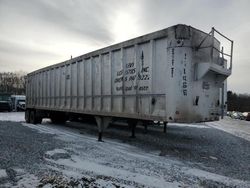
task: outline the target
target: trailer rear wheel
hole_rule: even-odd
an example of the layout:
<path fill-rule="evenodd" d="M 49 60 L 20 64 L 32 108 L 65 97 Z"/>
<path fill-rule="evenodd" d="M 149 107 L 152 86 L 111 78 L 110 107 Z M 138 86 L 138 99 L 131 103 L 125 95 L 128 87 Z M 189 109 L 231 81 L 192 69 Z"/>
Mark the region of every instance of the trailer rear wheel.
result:
<path fill-rule="evenodd" d="M 30 123 L 35 124 L 36 124 L 35 118 L 36 120 L 35 116 L 35 112 L 36 111 L 32 110 L 30 112 Z"/>
<path fill-rule="evenodd" d="M 25 112 L 25 119 L 26 123 L 30 123 L 30 110 L 28 108 Z"/>
<path fill-rule="evenodd" d="M 35 110 L 30 110 L 30 123 L 35 124 L 40 124 L 42 121 L 42 117 L 38 116 L 38 115 Z"/>

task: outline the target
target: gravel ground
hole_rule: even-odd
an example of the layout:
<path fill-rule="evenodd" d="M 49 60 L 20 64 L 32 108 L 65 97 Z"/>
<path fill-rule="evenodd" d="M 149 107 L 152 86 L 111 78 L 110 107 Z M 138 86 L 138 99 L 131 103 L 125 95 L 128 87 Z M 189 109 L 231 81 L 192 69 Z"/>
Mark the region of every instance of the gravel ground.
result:
<path fill-rule="evenodd" d="M 6 121 L 0 120 L 0 187 L 34 187 L 34 185 L 42 187 L 59 187 L 57 186 L 68 187 L 165 187 L 250 187 L 250 142 L 246 139 L 241 138 L 220 130 L 216 129 L 216 123 L 212 126 L 204 124 L 182 125 L 170 124 L 167 130 L 167 134 L 162 133 L 163 128 L 156 126 L 149 126 L 147 135 L 142 127 L 138 126 L 136 132 L 136 139 L 129 138 L 130 133 L 127 126 L 117 125 L 111 125 L 104 134 L 104 143 L 100 143 L 96 141 L 97 135 L 97 129 L 95 125 L 73 122 L 69 122 L 64 125 L 53 125 L 46 120 L 40 125 L 33 125 L 20 122 L 13 122 L 13 116 Z M 244 122 L 244 126 L 249 126 Z"/>
<path fill-rule="evenodd" d="M 11 183 L 11 187 L 15 185 L 19 179 L 19 169 L 25 169 L 26 172 L 41 177 L 48 173 L 48 169 L 44 168 L 44 155 L 46 151 L 54 149 L 64 147 L 63 142 L 57 140 L 50 134 L 41 134 L 36 131 L 23 126 L 18 122 L 10 122 L 0 121 L 0 169 L 4 169 L 9 177 L 0 178 L 0 185 L 7 181 Z"/>
<path fill-rule="evenodd" d="M 199 168 L 204 170 L 222 175 L 244 180 L 250 181 L 250 142 L 246 140 L 213 128 L 203 129 L 205 128 L 185 127 L 180 127 L 173 125 L 169 125 L 167 136 L 163 133 L 159 133 L 159 131 L 154 128 L 146 135 L 138 134 L 136 142 L 124 139 L 124 141 L 141 148 L 142 147 L 149 150 L 155 149 L 159 149 L 160 151 L 159 155 L 177 158 L 186 163 L 190 162 L 193 167 Z"/>
<path fill-rule="evenodd" d="M 205 124 L 193 124 L 196 126 L 169 124 L 167 130 L 167 134 L 163 133 L 163 126 L 148 126 L 148 132 L 146 135 L 143 127 L 138 126 L 136 132 L 137 132 L 136 139 L 128 139 L 129 135 L 128 128 L 124 126 L 111 125 L 107 130 L 104 137 L 109 138 L 116 139 L 137 147 L 142 148 L 146 151 L 159 151 L 159 156 L 166 156 L 175 159 L 177 158 L 183 162 L 193 166 L 210 172 L 243 180 L 250 181 L 250 142 L 247 140 L 233 135 L 221 130 L 216 129 Z M 81 133 L 96 135 L 97 127 L 84 124 L 86 128 L 81 128 L 83 124 L 75 123 L 68 123 L 67 126 L 81 129 Z M 239 120 L 238 123 L 246 124 L 245 122 Z M 250 123 L 246 125 L 250 127 Z"/>

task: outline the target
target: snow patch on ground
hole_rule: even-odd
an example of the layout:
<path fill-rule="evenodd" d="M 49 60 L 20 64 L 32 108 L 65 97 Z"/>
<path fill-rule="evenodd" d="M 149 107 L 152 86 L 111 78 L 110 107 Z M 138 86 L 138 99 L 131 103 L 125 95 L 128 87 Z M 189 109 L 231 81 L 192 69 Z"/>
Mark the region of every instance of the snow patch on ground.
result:
<path fill-rule="evenodd" d="M 79 130 L 70 129 L 64 126 L 49 125 L 43 124 L 35 125 L 24 123 L 22 123 L 23 125 L 36 130 L 42 133 L 52 134 L 56 136 L 57 138 L 68 142 L 67 148 L 48 151 L 47 154 L 52 156 L 59 153 L 66 154 L 69 150 L 72 155 L 68 158 L 44 158 L 48 162 L 47 166 L 52 169 L 61 172 L 66 176 L 80 178 L 83 176 L 90 175 L 91 177 L 104 176 L 109 178 L 107 179 L 96 179 L 100 184 L 109 186 L 110 182 L 116 182 L 125 187 L 133 186 L 164 187 L 174 187 L 191 185 L 195 186 L 200 184 L 195 179 L 211 180 L 211 181 L 223 183 L 225 185 L 246 187 L 250 187 L 250 182 L 242 181 L 197 169 L 194 169 L 179 161 L 160 156 L 152 152 L 147 152 L 136 147 L 115 140 L 107 139 L 103 143 L 97 142 L 97 138 L 93 136 L 84 134 L 85 135 L 79 134 Z M 212 128 L 211 124 L 206 125 L 192 124 L 177 124 L 183 126 L 201 128 Z M 190 182 L 182 182 L 188 180 Z"/>
<path fill-rule="evenodd" d="M 6 178 L 7 176 L 6 170 L 2 169 L 0 169 L 0 180 L 2 178 Z"/>
<path fill-rule="evenodd" d="M 26 174 L 20 177 L 18 178 L 20 178 L 16 185 L 12 186 L 14 188 L 32 188 L 37 187 L 35 186 L 39 184 L 39 181 L 37 177 L 32 174 L 30 174 L 26 173 Z"/>
<path fill-rule="evenodd" d="M 203 170 L 192 168 L 194 169 L 189 169 L 191 168 L 184 170 L 186 174 L 192 175 L 198 177 L 205 178 L 203 179 L 211 180 L 217 182 L 222 182 L 226 185 L 232 187 L 230 186 L 235 187 L 233 186 L 237 185 L 237 187 L 248 187 L 250 184 L 250 182 L 243 181 L 236 179 L 234 179 L 224 176 L 212 173 Z"/>
<path fill-rule="evenodd" d="M 13 112 L 7 113 L 1 112 L 0 115 L 0 121 L 8 121 L 17 122 L 21 122 L 25 121 L 25 113 L 23 112 Z"/>
<path fill-rule="evenodd" d="M 209 122 L 205 123 L 209 126 L 223 131 L 233 135 L 244 139 L 250 141 L 250 122 L 245 121 L 241 120 L 235 120 L 228 117 L 225 117 L 225 118 L 219 121 Z"/>
<path fill-rule="evenodd" d="M 167 182 L 162 178 L 164 177 L 157 177 L 149 176 L 131 172 L 126 170 L 115 168 L 110 167 L 86 160 L 83 160 L 77 156 L 71 156 L 71 159 L 60 159 L 56 161 L 49 160 L 51 161 L 49 162 L 53 162 L 59 165 L 62 165 L 71 169 L 76 169 L 79 171 L 89 171 L 94 173 L 98 175 L 103 175 L 112 177 L 118 179 L 122 179 L 128 181 L 133 181 L 140 184 L 152 187 L 156 186 L 160 188 L 171 187 L 178 187 L 180 184 L 176 182 Z"/>
<path fill-rule="evenodd" d="M 48 155 L 54 155 L 58 153 L 66 153 L 69 149 L 76 154 L 71 156 L 71 158 L 54 160 L 53 158 L 45 158 L 50 164 L 51 169 L 55 170 L 59 166 L 64 166 L 63 173 L 70 177 L 81 177 L 82 174 L 91 173 L 97 176 L 100 175 L 111 177 L 125 181 L 130 181 L 147 186 L 153 187 L 157 185 L 157 187 L 178 187 L 181 183 L 173 182 L 169 182 L 164 179 L 164 173 L 158 173 L 157 165 L 170 169 L 172 164 L 178 164 L 178 161 L 166 163 L 159 161 L 160 157 L 154 154 L 146 153 L 138 148 L 127 144 L 117 142 L 113 140 L 105 139 L 104 143 L 97 142 L 96 138 L 92 136 L 79 134 L 79 132 L 74 132 L 73 130 L 67 131 L 67 127 L 51 127 L 51 125 L 35 125 L 23 123 L 23 125 L 37 130 L 43 133 L 48 133 L 56 135 L 60 139 L 69 141 L 70 145 L 64 149 L 57 149 L 47 152 Z M 155 170 L 151 172 L 150 168 Z M 56 170 L 62 172 L 62 169 Z M 150 164 L 146 164 L 149 160 Z M 140 163 L 144 163 L 142 167 Z M 157 167 L 153 167 L 155 163 Z"/>
<path fill-rule="evenodd" d="M 184 127 L 199 128 L 203 128 L 201 129 L 206 128 L 210 128 L 210 127 L 204 124 L 192 124 L 178 123 L 170 123 L 167 125 L 172 125 L 180 127 Z"/>
<path fill-rule="evenodd" d="M 13 169 L 13 170 L 16 174 L 16 175 L 12 181 L 2 181 L 0 187 L 4 187 L 21 188 L 32 188 L 36 187 L 39 183 L 39 181 L 37 177 L 32 174 L 31 174 L 27 172 L 23 169 Z M 0 178 L 1 180 L 1 175 L 4 175 L 4 177 L 2 176 L 5 180 L 8 180 L 10 178 L 6 172 L 7 171 L 2 169 L 0 170 L 1 172 Z"/>
<path fill-rule="evenodd" d="M 51 156 L 55 154 L 62 153 L 63 154 L 67 153 L 67 151 L 63 149 L 53 149 L 55 150 L 47 151 L 46 154 Z"/>

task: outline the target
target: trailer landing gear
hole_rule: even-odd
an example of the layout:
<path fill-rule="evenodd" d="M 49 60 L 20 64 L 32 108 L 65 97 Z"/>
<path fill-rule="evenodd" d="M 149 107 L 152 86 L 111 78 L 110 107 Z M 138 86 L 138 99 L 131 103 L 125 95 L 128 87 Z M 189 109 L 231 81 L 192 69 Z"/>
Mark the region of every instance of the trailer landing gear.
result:
<path fill-rule="evenodd" d="M 148 130 L 148 126 L 147 123 L 144 123 L 144 134 L 147 134 Z"/>
<path fill-rule="evenodd" d="M 112 119 L 113 118 L 107 117 L 95 116 L 97 117 L 95 117 L 98 128 L 98 140 L 99 142 L 103 142 L 102 137 L 104 131 L 108 126 L 110 123 Z"/>
<path fill-rule="evenodd" d="M 164 127 L 163 132 L 166 133 L 167 131 L 167 126 L 168 122 L 164 122 Z"/>
<path fill-rule="evenodd" d="M 128 120 L 128 124 L 131 129 L 131 134 L 130 138 L 136 138 L 135 135 L 135 130 L 137 123 L 137 121 L 135 120 Z"/>
<path fill-rule="evenodd" d="M 99 142 L 103 142 L 102 137 L 102 132 L 99 132 L 98 130 L 98 140 Z"/>

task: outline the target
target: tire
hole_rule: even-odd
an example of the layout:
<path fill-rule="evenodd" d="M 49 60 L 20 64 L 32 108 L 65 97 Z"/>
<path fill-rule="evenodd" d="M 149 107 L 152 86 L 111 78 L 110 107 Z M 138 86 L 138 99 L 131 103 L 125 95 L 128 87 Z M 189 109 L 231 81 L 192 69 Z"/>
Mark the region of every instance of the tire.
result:
<path fill-rule="evenodd" d="M 25 113 L 25 119 L 26 123 L 30 123 L 30 110 L 26 110 Z"/>
<path fill-rule="evenodd" d="M 35 124 L 41 124 L 42 120 L 42 117 L 38 116 L 37 115 L 36 110 L 31 110 L 30 113 L 30 123 Z"/>
<path fill-rule="evenodd" d="M 36 124 L 35 110 L 31 110 L 30 113 L 30 123 L 32 124 Z"/>

